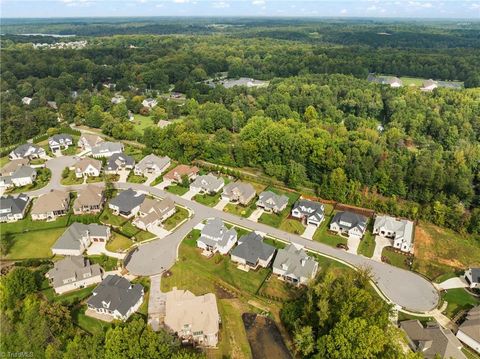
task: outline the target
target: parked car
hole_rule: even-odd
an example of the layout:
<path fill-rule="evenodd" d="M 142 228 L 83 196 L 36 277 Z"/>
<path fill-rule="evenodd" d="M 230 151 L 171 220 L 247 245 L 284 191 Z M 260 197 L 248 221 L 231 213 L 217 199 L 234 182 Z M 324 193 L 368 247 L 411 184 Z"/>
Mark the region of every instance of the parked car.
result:
<path fill-rule="evenodd" d="M 335 246 L 338 248 L 343 249 L 348 251 L 349 249 L 348 245 L 341 243 L 339 243 Z"/>

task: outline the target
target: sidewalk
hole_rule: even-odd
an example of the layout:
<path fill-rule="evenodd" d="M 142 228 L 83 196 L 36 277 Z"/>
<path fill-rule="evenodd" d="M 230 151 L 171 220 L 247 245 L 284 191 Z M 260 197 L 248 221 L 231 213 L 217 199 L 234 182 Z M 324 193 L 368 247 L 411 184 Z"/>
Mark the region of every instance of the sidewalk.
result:
<path fill-rule="evenodd" d="M 165 315 L 165 305 L 166 297 L 165 293 L 162 293 L 160 288 L 161 282 L 161 278 L 162 274 L 157 275 L 150 277 L 150 287 L 148 309 L 148 323 L 154 331 L 158 331 L 163 324 Z"/>

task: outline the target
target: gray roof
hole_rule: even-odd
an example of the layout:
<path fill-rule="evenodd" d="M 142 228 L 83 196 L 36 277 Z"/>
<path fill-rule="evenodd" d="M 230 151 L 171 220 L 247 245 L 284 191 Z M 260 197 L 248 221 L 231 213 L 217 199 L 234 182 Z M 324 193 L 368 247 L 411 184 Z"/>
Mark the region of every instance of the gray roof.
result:
<path fill-rule="evenodd" d="M 367 78 L 367 81 L 380 84 L 386 84 L 390 85 L 396 82 L 399 82 L 397 83 L 402 84 L 402 82 L 398 77 L 390 76 L 378 76 L 372 73 L 370 73 Z"/>
<path fill-rule="evenodd" d="M 465 355 L 460 351 L 461 344 L 457 338 L 453 334 L 450 330 L 442 328 L 438 323 L 429 323 L 425 329 L 418 320 L 408 320 L 400 322 L 400 328 L 404 330 L 410 342 L 410 344 L 416 352 L 421 352 L 425 358 L 433 358 L 437 355 L 443 358 L 466 359 Z"/>
<path fill-rule="evenodd" d="M 323 219 L 324 213 L 324 207 L 321 203 L 302 199 L 299 199 L 294 205 L 291 211 L 295 210 L 299 211 L 301 214 L 309 218 L 312 217 L 317 220 L 319 221 Z"/>
<path fill-rule="evenodd" d="M 249 183 L 237 181 L 228 184 L 224 187 L 223 191 L 223 195 L 230 198 L 238 196 L 241 202 L 249 199 L 253 197 L 256 193 L 254 187 Z"/>
<path fill-rule="evenodd" d="M 380 230 L 382 228 L 395 233 L 395 238 L 402 238 L 404 242 L 412 243 L 413 237 L 413 222 L 403 219 L 399 219 L 386 215 L 377 215 L 375 219 L 374 225 L 374 229 Z"/>
<path fill-rule="evenodd" d="M 471 272 L 472 280 L 474 283 L 480 283 L 480 268 L 470 268 Z"/>
<path fill-rule="evenodd" d="M 122 152 L 123 150 L 123 146 L 121 143 L 113 142 L 102 142 L 92 148 L 92 155 L 102 155 L 103 153 L 112 152 Z"/>
<path fill-rule="evenodd" d="M 258 233 L 252 232 L 248 234 L 241 237 L 238 241 L 238 245 L 233 249 L 232 254 L 234 256 L 245 259 L 248 263 L 257 263 L 258 259 L 266 260 L 275 252 L 275 248 L 273 246 L 263 243 L 263 239 Z"/>
<path fill-rule="evenodd" d="M 279 195 L 271 191 L 263 191 L 259 196 L 259 200 L 257 201 L 257 205 L 259 204 L 264 207 L 268 209 L 272 209 L 277 208 L 279 209 L 287 205 L 289 200 L 287 196 L 283 195 Z"/>
<path fill-rule="evenodd" d="M 341 229 L 349 231 L 351 228 L 358 227 L 363 233 L 366 229 L 368 218 L 362 215 L 357 214 L 352 212 L 344 211 L 346 212 L 340 212 L 336 213 L 331 223 L 336 223 Z"/>
<path fill-rule="evenodd" d="M 54 267 L 47 272 L 47 277 L 51 279 L 54 289 L 65 285 L 64 280 L 75 278 L 74 282 L 69 282 L 69 284 L 81 280 L 86 279 L 85 274 L 91 274 L 86 278 L 98 276 L 102 273 L 102 269 L 99 264 L 91 264 L 88 258 L 85 258 L 81 256 L 66 256 L 66 257 L 54 263 Z"/>
<path fill-rule="evenodd" d="M 68 134 L 62 133 L 60 134 L 56 134 L 49 138 L 49 142 L 52 141 L 59 143 L 67 142 L 68 141 L 73 142 L 72 136 Z"/>
<path fill-rule="evenodd" d="M 87 225 L 82 223 L 74 222 L 69 226 L 66 230 L 59 238 L 52 247 L 52 249 L 70 249 L 75 250 L 80 248 L 80 242 L 81 238 L 88 235 L 93 236 L 104 237 L 108 236 L 108 227 L 103 225 L 95 224 L 89 224 Z"/>
<path fill-rule="evenodd" d="M 212 174 L 206 174 L 208 175 L 198 176 L 191 185 L 193 187 L 200 188 L 204 189 L 208 191 L 216 191 L 220 186 L 224 184 L 224 179 L 220 177 L 217 177 Z"/>
<path fill-rule="evenodd" d="M 468 312 L 465 320 L 459 327 L 459 332 L 460 330 L 471 338 L 480 343 L 480 305 L 473 308 Z"/>
<path fill-rule="evenodd" d="M 29 166 L 22 166 L 16 170 L 12 175 L 11 177 L 12 179 L 16 179 L 28 177 L 32 177 L 31 176 L 36 174 L 36 170 L 33 168 Z"/>
<path fill-rule="evenodd" d="M 23 213 L 25 209 L 28 204 L 30 198 L 25 194 L 19 194 L 16 198 L 10 195 L 6 196 L 2 196 L 0 199 L 0 209 L 1 211 L 0 216 L 8 214 L 13 214 L 11 215 L 19 214 Z"/>
<path fill-rule="evenodd" d="M 201 232 L 201 236 L 198 240 L 208 245 L 213 247 L 217 245 L 224 247 L 231 239 L 237 237 L 237 232 L 233 229 L 228 229 L 220 218 L 214 218 L 207 221 Z"/>
<path fill-rule="evenodd" d="M 290 244 L 289 246 L 284 249 L 279 249 L 273 264 L 273 267 L 282 270 L 286 270 L 285 275 L 297 278 L 297 279 L 304 278 L 310 279 L 315 274 L 317 266 L 318 266 L 317 262 L 307 255 L 303 248 L 297 248 L 294 244 Z"/>
<path fill-rule="evenodd" d="M 109 275 L 96 287 L 92 293 L 93 294 L 87 301 L 88 306 L 95 308 L 105 308 L 103 303 L 109 303 L 108 309 L 112 311 L 116 310 L 122 315 L 126 315 L 129 310 L 142 298 L 144 291 L 143 287 L 139 284 L 132 284 L 126 279 L 117 275 Z"/>
<path fill-rule="evenodd" d="M 111 204 L 119 208 L 119 212 L 128 213 L 132 210 L 138 206 L 142 204 L 145 198 L 145 194 L 138 193 L 131 188 L 126 190 L 119 193 L 115 198 L 111 199 L 110 204 Z"/>
<path fill-rule="evenodd" d="M 21 145 L 16 148 L 12 151 L 17 157 L 24 157 L 30 148 L 32 147 L 36 150 L 32 153 L 38 153 L 45 151 L 40 147 L 36 145 L 27 143 L 22 145 Z"/>
<path fill-rule="evenodd" d="M 142 171 L 147 170 L 145 169 L 151 168 L 155 165 L 160 168 L 160 169 L 164 167 L 170 162 L 170 158 L 167 156 L 163 157 L 159 157 L 153 154 L 149 154 L 140 161 L 136 166 L 136 168 L 141 170 Z"/>
<path fill-rule="evenodd" d="M 127 166 L 131 166 L 132 168 L 135 164 L 135 161 L 133 157 L 127 155 L 122 152 L 123 153 L 116 153 L 111 156 L 108 160 L 107 165 L 107 170 L 116 170 L 120 167 Z"/>

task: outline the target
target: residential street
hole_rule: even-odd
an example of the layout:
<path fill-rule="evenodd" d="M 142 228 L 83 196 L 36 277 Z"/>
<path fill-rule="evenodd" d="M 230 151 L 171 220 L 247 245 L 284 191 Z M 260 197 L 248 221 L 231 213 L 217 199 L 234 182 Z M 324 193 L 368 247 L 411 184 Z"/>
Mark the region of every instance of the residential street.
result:
<path fill-rule="evenodd" d="M 156 239 L 138 247 L 132 255 L 126 267 L 132 274 L 150 276 L 160 273 L 169 268 L 175 263 L 178 247 L 182 239 L 197 225 L 207 218 L 218 217 L 235 225 L 262 232 L 287 242 L 298 243 L 308 249 L 339 260 L 358 268 L 369 268 L 378 287 L 392 302 L 411 311 L 424 312 L 433 309 L 439 301 L 439 295 L 433 284 L 417 274 L 380 262 L 325 245 L 321 243 L 303 238 L 266 225 L 212 208 L 154 187 L 150 187 L 143 184 L 123 183 L 116 183 L 117 188 L 123 189 L 132 188 L 136 190 L 148 192 L 153 195 L 160 197 L 170 196 L 177 203 L 191 209 L 194 213 L 193 217 L 182 225 L 171 234 L 161 239 Z M 77 189 L 85 185 L 80 185 L 65 187 L 60 185 L 61 173 L 65 166 L 69 166 L 74 163 L 74 159 L 71 155 L 49 160 L 46 166 L 52 170 L 52 180 L 47 186 L 29 194 L 37 196 L 55 188 Z"/>

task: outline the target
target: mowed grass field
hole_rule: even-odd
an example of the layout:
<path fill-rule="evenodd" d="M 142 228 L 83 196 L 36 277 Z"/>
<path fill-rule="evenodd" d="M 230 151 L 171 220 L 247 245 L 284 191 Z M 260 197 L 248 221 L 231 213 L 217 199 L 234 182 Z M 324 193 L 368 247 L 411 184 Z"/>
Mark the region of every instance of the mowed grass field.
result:
<path fill-rule="evenodd" d="M 66 229 L 64 228 L 53 228 L 44 230 L 32 231 L 21 233 L 13 233 L 8 235 L 12 236 L 12 245 L 8 253 L 4 258 L 7 259 L 16 259 L 39 258 L 47 258 L 53 255 L 50 248 Z M 3 229 L 2 234 L 3 236 Z"/>
<path fill-rule="evenodd" d="M 432 224 L 422 222 L 416 226 L 414 243 L 415 247 L 415 259 L 413 265 L 413 269 L 433 280 L 440 276 L 447 276 L 454 273 L 460 272 L 469 267 L 476 267 L 480 266 L 480 247 L 477 242 L 473 237 L 463 236 L 458 233 L 448 229 L 438 227 Z"/>
<path fill-rule="evenodd" d="M 134 124 L 135 129 L 142 133 L 147 128 L 152 126 L 156 126 L 156 125 L 152 119 L 151 116 L 144 116 L 139 114 L 135 114 L 134 117 L 133 126 Z"/>

